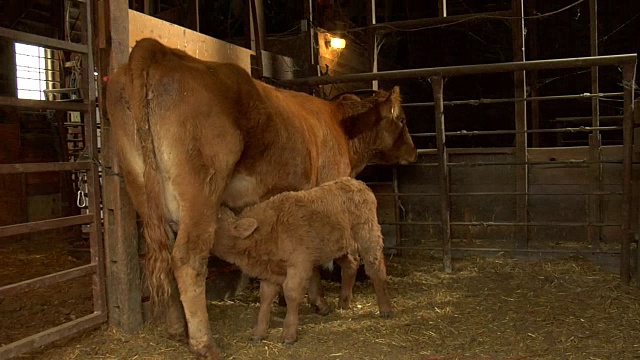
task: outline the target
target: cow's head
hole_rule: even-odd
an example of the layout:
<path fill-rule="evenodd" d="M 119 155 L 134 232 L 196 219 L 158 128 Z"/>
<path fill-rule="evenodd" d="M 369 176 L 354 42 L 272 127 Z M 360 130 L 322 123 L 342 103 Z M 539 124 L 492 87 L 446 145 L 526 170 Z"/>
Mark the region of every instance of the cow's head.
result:
<path fill-rule="evenodd" d="M 399 87 L 395 86 L 389 93 L 380 90 L 372 97 L 362 100 L 354 95 L 342 95 L 338 101 L 349 103 L 355 108 L 359 100 L 368 110 L 354 114 L 343 121 L 343 127 L 347 136 L 351 139 L 361 139 L 360 141 L 367 142 L 365 146 L 371 154 L 368 162 L 384 164 L 405 164 L 416 161 L 417 151 L 409 134 L 406 123 L 406 118 L 401 105 L 401 97 Z"/>

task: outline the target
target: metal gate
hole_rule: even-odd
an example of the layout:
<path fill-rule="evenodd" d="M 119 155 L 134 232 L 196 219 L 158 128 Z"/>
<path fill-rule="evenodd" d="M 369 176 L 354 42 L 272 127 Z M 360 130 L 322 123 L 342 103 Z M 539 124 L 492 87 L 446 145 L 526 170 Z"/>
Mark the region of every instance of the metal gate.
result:
<path fill-rule="evenodd" d="M 0 37 L 19 43 L 31 44 L 50 49 L 68 51 L 78 57 L 82 68 L 78 70 L 81 78 L 70 101 L 39 100 L 28 100 L 4 96 L 0 98 L 0 107 L 5 108 L 37 111 L 52 110 L 80 114 L 79 125 L 84 128 L 83 136 L 84 148 L 81 154 L 73 161 L 59 162 L 0 164 L 0 175 L 72 171 L 86 179 L 86 195 L 88 195 L 88 208 L 83 214 L 40 221 L 23 223 L 0 227 L 0 242 L 7 237 L 72 226 L 82 225 L 88 234 L 90 247 L 90 263 L 85 265 L 20 282 L 0 287 L 0 299 L 84 276 L 91 275 L 92 285 L 93 313 L 0 347 L 0 358 L 9 358 L 71 335 L 106 321 L 107 317 L 106 310 L 101 214 L 100 177 L 98 162 L 98 130 L 96 106 L 96 87 L 94 71 L 92 20 L 92 2 L 84 0 L 66 1 L 66 6 L 73 6 L 78 13 L 82 29 L 79 34 L 80 42 L 65 41 L 0 27 Z M 80 196 L 77 201 L 86 201 L 85 196 Z M 69 89 L 57 89 L 63 91 Z"/>

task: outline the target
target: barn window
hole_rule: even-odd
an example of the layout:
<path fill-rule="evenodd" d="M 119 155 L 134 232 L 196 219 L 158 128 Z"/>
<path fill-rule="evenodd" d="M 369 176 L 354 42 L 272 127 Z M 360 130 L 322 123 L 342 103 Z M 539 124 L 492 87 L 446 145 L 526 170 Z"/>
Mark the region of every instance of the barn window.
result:
<path fill-rule="evenodd" d="M 46 100 L 46 96 L 44 90 L 55 88 L 58 82 L 54 74 L 56 70 L 54 66 L 55 62 L 54 56 L 55 51 L 34 45 L 19 43 L 15 43 L 16 74 L 17 82 L 17 94 L 18 98 L 25 99 Z"/>

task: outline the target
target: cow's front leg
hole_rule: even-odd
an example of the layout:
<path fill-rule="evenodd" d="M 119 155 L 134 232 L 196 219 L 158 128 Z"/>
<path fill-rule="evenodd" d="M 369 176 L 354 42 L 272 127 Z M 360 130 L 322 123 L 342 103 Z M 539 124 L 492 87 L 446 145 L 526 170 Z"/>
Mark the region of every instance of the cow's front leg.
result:
<path fill-rule="evenodd" d="M 206 304 L 205 287 L 209 250 L 213 241 L 215 221 L 212 219 L 206 227 L 203 222 L 198 223 L 198 227 L 186 223 L 182 223 L 172 255 L 172 266 L 180 294 L 180 299 L 183 305 L 189 333 L 189 343 L 192 350 L 202 358 L 210 360 L 218 360 L 222 354 L 212 338 Z"/>
<path fill-rule="evenodd" d="M 260 307 L 256 324 L 253 330 L 253 334 L 251 340 L 256 342 L 264 339 L 267 328 L 268 330 L 271 313 L 272 305 L 279 291 L 280 287 L 279 285 L 263 279 L 260 283 Z"/>
<path fill-rule="evenodd" d="M 315 312 L 321 315 L 327 315 L 330 313 L 331 309 L 328 303 L 324 297 L 321 281 L 320 272 L 320 267 L 314 267 L 311 276 L 308 287 L 308 300 Z M 286 294 L 285 297 L 286 300 Z"/>

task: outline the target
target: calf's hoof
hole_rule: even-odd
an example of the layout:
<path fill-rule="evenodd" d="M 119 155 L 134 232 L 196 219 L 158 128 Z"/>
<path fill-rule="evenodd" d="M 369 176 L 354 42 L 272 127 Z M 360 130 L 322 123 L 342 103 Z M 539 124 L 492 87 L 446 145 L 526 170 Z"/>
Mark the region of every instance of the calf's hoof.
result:
<path fill-rule="evenodd" d="M 331 313 L 331 307 L 325 302 L 321 303 L 323 304 L 313 304 L 312 306 L 312 310 L 313 308 L 314 312 L 320 315 L 325 316 Z"/>
<path fill-rule="evenodd" d="M 185 333 L 184 332 L 180 332 L 176 333 L 169 332 L 168 334 L 167 332 L 167 338 L 173 341 L 185 344 L 188 344 L 188 339 Z"/>
<path fill-rule="evenodd" d="M 339 304 L 339 308 L 343 310 L 347 310 L 350 309 L 350 301 L 342 300 L 340 300 Z"/>
<path fill-rule="evenodd" d="M 380 317 L 384 319 L 390 319 L 392 316 L 392 311 L 381 311 L 380 313 Z"/>

